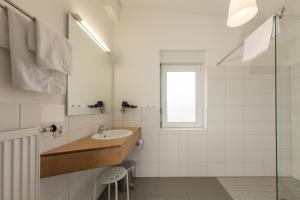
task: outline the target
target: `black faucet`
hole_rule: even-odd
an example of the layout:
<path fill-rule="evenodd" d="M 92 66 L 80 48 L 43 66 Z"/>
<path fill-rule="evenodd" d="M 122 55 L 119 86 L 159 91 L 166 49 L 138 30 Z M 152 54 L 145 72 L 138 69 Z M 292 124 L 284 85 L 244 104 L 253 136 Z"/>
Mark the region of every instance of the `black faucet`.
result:
<path fill-rule="evenodd" d="M 103 101 L 97 101 L 97 103 L 93 105 L 88 105 L 89 108 L 99 108 L 101 113 L 104 113 L 104 105 Z"/>
<path fill-rule="evenodd" d="M 134 105 L 130 105 L 127 101 L 123 101 L 121 105 L 122 106 L 121 111 L 123 114 L 125 112 L 127 108 L 134 108 L 134 109 L 138 107 L 139 106 Z"/>

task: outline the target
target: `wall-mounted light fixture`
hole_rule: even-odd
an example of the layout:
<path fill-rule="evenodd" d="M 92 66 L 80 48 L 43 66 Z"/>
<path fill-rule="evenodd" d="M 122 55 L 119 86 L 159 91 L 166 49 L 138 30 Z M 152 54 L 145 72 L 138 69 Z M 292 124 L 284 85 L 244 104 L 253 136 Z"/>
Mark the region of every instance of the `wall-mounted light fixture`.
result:
<path fill-rule="evenodd" d="M 83 19 L 79 14 L 75 13 L 70 13 L 72 17 L 76 20 L 77 24 L 92 38 L 97 44 L 99 46 L 107 53 L 110 54 L 111 52 L 109 48 L 107 46 L 99 37 L 90 27 Z"/>
<path fill-rule="evenodd" d="M 231 0 L 230 3 L 228 18 L 227 25 L 230 27 L 235 27 L 240 26 L 246 23 L 256 16 L 258 9 L 257 5 L 256 0 Z"/>

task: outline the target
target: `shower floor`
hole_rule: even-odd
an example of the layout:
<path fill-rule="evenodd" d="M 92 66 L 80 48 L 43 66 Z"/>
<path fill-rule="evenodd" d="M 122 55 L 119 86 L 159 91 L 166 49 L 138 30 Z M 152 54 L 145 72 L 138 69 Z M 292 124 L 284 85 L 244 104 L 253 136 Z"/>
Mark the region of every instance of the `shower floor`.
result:
<path fill-rule="evenodd" d="M 240 177 L 238 178 L 218 178 L 218 179 L 230 194 L 234 200 L 276 200 L 276 177 Z M 286 200 L 300 200 L 300 182 L 293 178 L 289 177 L 283 177 L 279 179 L 279 199 Z"/>
<path fill-rule="evenodd" d="M 276 178 L 274 177 L 225 177 L 223 178 L 218 178 L 218 179 L 224 187 L 227 190 L 234 200 L 276 200 Z"/>
<path fill-rule="evenodd" d="M 204 177 L 206 178 L 136 178 L 136 188 L 130 191 L 130 199 L 133 200 L 233 200 L 229 194 L 225 189 L 220 183 L 217 178 L 210 178 Z M 107 200 L 107 190 L 105 190 L 99 200 Z M 126 200 L 126 193 L 119 193 L 120 200 Z M 114 199 L 113 190 L 111 199 Z"/>
<path fill-rule="evenodd" d="M 136 178 L 136 188 L 130 191 L 130 200 L 276 200 L 276 177 L 232 177 L 214 178 L 202 177 L 197 178 L 191 177 L 193 178 Z M 296 179 L 285 177 L 287 178 L 280 178 L 279 183 L 279 195 L 280 199 L 291 200 L 300 200 L 300 181 L 294 180 Z M 119 192 L 119 200 L 126 200 L 126 193 Z M 107 200 L 107 188 L 99 199 L 100 200 Z M 111 199 L 114 199 L 113 185 L 112 190 Z"/>

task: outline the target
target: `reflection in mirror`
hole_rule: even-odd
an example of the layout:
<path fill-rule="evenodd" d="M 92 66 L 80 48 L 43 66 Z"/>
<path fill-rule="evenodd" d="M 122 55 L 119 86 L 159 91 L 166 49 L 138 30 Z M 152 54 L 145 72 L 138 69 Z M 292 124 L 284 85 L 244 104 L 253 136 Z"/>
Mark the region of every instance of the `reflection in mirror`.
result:
<path fill-rule="evenodd" d="M 112 90 L 112 72 L 113 68 L 112 63 L 112 56 L 103 50 L 82 28 L 70 13 L 69 18 L 69 38 L 73 47 L 73 69 L 72 76 L 68 77 L 68 115 L 81 115 L 92 114 L 109 113 L 111 112 Z"/>

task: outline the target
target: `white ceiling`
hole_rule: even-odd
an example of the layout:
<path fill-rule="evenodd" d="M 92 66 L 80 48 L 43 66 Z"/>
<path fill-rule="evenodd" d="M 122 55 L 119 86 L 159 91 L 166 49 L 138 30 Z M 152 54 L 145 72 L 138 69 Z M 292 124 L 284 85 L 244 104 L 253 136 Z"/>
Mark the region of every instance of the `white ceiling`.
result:
<path fill-rule="evenodd" d="M 227 14 L 230 0 L 121 0 L 123 7 L 132 7 L 138 9 L 140 8 L 145 9 L 150 9 L 166 11 L 172 12 L 189 13 L 196 13 L 205 16 L 221 18 L 227 17 Z M 259 13 L 256 19 L 263 20 L 275 13 L 279 8 L 283 6 L 283 5 L 287 7 L 287 12 L 290 14 L 295 14 L 300 13 L 300 0 L 257 0 L 258 5 L 259 9 Z"/>

